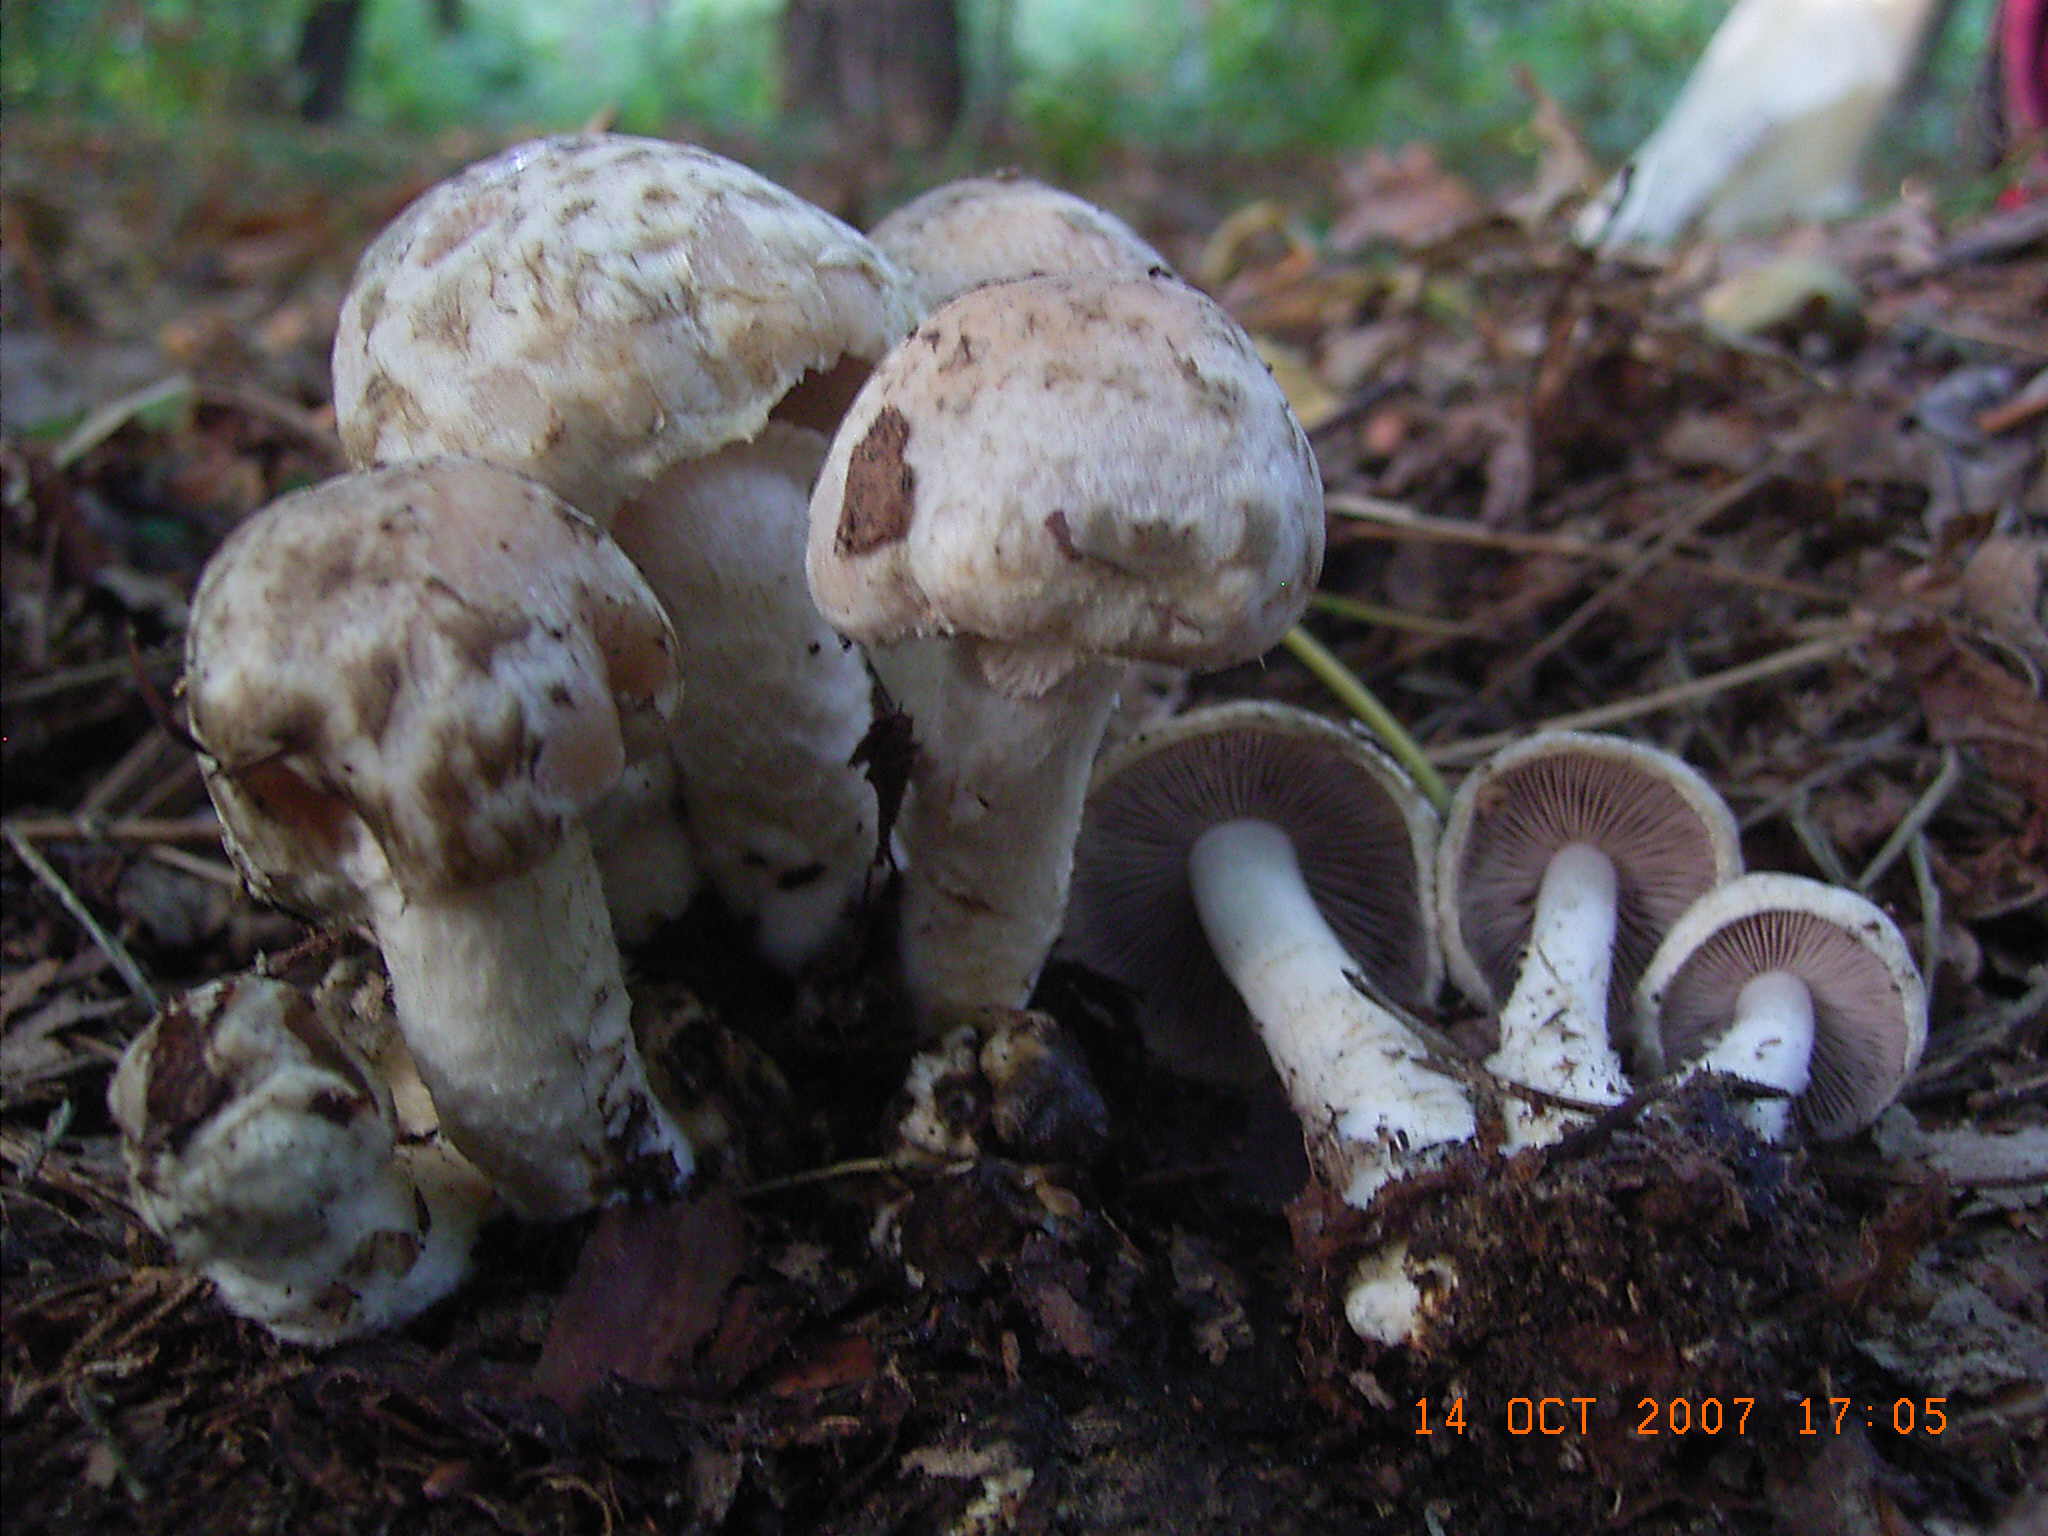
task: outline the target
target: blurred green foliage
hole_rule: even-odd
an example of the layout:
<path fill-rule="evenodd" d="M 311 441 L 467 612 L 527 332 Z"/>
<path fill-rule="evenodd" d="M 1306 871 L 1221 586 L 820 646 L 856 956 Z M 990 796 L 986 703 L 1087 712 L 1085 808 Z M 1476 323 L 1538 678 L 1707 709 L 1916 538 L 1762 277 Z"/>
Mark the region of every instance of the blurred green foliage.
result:
<path fill-rule="evenodd" d="M 1518 159 L 1530 104 L 1514 78 L 1519 64 L 1563 103 L 1599 154 L 1617 160 L 1653 125 L 1726 9 L 1725 0 L 959 0 L 982 90 L 1000 89 L 1012 117 L 1053 164 L 1078 169 L 1112 143 L 1252 152 L 1429 139 L 1452 161 L 1483 172 Z M 451 126 L 564 128 L 610 108 L 621 128 L 654 131 L 682 124 L 757 132 L 775 124 L 778 0 L 464 0 L 459 28 L 439 28 L 433 0 L 366 0 L 349 110 L 360 123 L 426 131 Z M 302 0 L 1 0 L 0 98 L 8 109 L 136 116 L 160 122 L 289 109 Z M 1954 155 L 1993 0 L 1965 0 L 1931 74 L 1933 110 L 1915 116 L 1912 138 L 1929 156 Z M 987 42 L 1008 20 L 1008 46 Z"/>

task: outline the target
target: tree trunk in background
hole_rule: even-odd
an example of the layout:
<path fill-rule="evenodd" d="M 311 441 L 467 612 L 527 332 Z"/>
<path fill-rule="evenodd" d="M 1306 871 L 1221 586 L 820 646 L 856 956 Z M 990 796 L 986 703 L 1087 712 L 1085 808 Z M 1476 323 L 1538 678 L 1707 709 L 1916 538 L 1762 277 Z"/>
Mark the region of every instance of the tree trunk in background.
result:
<path fill-rule="evenodd" d="M 958 122 L 963 100 L 962 42 L 956 0 L 787 0 L 782 23 L 784 111 L 819 115 L 893 148 L 929 148 L 944 138 Z"/>
<path fill-rule="evenodd" d="M 308 13 L 302 27 L 296 61 L 299 117 L 309 123 L 333 121 L 344 115 L 350 71 L 355 50 L 362 0 L 319 0 Z"/>

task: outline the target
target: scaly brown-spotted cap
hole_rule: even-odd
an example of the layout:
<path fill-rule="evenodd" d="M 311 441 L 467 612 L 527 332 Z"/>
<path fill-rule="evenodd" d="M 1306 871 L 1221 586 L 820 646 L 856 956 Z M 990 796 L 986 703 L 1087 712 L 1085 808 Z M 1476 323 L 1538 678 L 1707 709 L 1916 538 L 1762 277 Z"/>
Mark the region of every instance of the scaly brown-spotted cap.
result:
<path fill-rule="evenodd" d="M 1061 675 L 1080 654 L 1213 668 L 1258 656 L 1296 620 L 1319 573 L 1325 537 L 1319 472 L 1303 431 L 1249 338 L 1217 305 L 1177 279 L 1092 273 L 1032 278 L 975 289 L 939 309 L 877 367 L 842 423 L 813 492 L 808 567 L 812 594 L 829 620 L 860 642 L 885 645 L 925 635 L 975 640 L 988 672 Z"/>
<path fill-rule="evenodd" d="M 673 630 L 641 577 L 602 531 L 538 484 L 487 464 L 449 459 L 343 476 L 276 501 L 236 530 L 209 562 L 195 597 L 186 650 L 190 729 L 209 755 L 204 772 L 233 854 L 259 895 L 307 913 L 360 916 L 362 891 L 386 879 L 404 890 L 441 892 L 496 881 L 537 859 L 616 782 L 626 761 L 660 742 L 681 689 Z"/>
<path fill-rule="evenodd" d="M 857 231 L 742 165 L 693 146 L 621 135 L 581 133 L 515 145 L 431 189 L 403 212 L 363 254 L 341 314 L 333 354 L 337 423 L 352 464 L 366 466 L 454 453 L 490 460 L 531 475 L 601 522 L 625 495 L 671 464 L 756 435 L 775 410 L 828 432 L 867 366 L 905 334 L 915 318 L 907 279 Z"/>

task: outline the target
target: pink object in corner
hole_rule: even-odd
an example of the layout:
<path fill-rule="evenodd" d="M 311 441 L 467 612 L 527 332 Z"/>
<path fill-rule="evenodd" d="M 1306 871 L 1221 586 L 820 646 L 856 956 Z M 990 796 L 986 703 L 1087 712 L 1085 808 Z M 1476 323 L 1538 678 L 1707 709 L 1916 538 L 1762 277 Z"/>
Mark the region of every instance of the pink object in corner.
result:
<path fill-rule="evenodd" d="M 2039 141 L 2048 133 L 2048 0 L 2006 0 L 1999 19 L 1999 38 L 2003 114 L 2009 144 Z M 2048 145 L 2038 144 L 2030 168 L 2000 201 L 2008 205 L 2017 205 L 2048 194 Z"/>

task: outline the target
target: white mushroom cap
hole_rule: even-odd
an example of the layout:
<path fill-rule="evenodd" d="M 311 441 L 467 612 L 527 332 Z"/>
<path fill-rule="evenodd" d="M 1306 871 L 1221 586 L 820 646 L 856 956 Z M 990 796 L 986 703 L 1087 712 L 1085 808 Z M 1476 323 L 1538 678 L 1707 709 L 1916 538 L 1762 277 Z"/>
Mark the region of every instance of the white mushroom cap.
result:
<path fill-rule="evenodd" d="M 887 645 L 919 636 L 948 635 L 982 641 L 981 654 L 1012 653 L 992 666 L 1032 676 L 1021 691 L 1043 691 L 1081 653 L 1215 668 L 1255 656 L 1272 646 L 1299 615 L 1319 572 L 1325 537 L 1319 472 L 1303 431 L 1248 337 L 1218 306 L 1178 280 L 1094 273 L 1035 278 L 976 289 L 940 308 L 876 369 L 842 422 L 813 493 L 808 568 L 813 596 L 832 623 L 865 643 Z"/>
<path fill-rule="evenodd" d="M 1430 920 L 1436 817 L 1402 772 L 1365 739 L 1341 725 L 1287 706 L 1243 701 L 1191 711 L 1134 738 L 1097 764 L 1077 851 L 1061 953 L 1129 986 L 1140 996 L 1147 1040 L 1170 1068 L 1193 1076 L 1241 1080 L 1265 1060 L 1244 1008 L 1205 936 L 1189 878 L 1188 855 L 1203 833 L 1230 820 L 1258 819 L 1278 827 L 1293 842 L 1305 881 L 1326 921 L 1380 994 L 1401 1007 L 1424 1007 L 1442 982 L 1440 957 Z"/>
<path fill-rule="evenodd" d="M 333 358 L 337 422 L 351 462 L 361 466 L 458 453 L 503 463 L 544 482 L 587 514 L 604 520 L 623 495 L 670 464 L 755 435 L 808 373 L 828 383 L 844 359 L 878 359 L 914 319 L 906 281 L 858 232 L 738 163 L 688 145 L 617 135 L 583 133 L 515 145 L 427 191 L 364 252 L 340 318 Z"/>
<path fill-rule="evenodd" d="M 1596 848 L 1613 863 L 1618 907 L 1609 999 L 1611 1017 L 1625 1018 L 1630 990 L 1665 931 L 1696 898 L 1741 870 L 1738 830 L 1724 801 L 1702 776 L 1668 752 L 1617 737 L 1569 732 L 1543 732 L 1503 749 L 1462 783 L 1453 799 L 1440 844 L 1436 899 L 1440 934 L 1451 979 L 1477 1006 L 1496 1008 L 1514 987 L 1544 876 L 1553 854 L 1574 843 Z"/>
<path fill-rule="evenodd" d="M 259 894 L 311 913 L 369 921 L 390 973 L 400 1025 L 451 1139 L 524 1215 L 562 1217 L 641 1185 L 673 1189 L 694 1166 L 686 1139 L 651 1096 L 630 1030 L 630 1004 L 584 818 L 640 753 L 662 750 L 680 686 L 673 631 L 641 576 L 597 527 L 534 482 L 480 462 L 440 460 L 348 476 L 284 498 L 248 521 L 215 552 L 195 596 L 186 652 L 190 720 L 230 851 Z"/>
<path fill-rule="evenodd" d="M 656 748 L 681 691 L 674 635 L 643 580 L 603 532 L 536 483 L 489 465 L 451 459 L 342 477 L 284 497 L 239 527 L 210 560 L 195 596 L 187 647 L 187 693 L 192 731 L 211 757 L 206 774 L 235 861 L 261 896 L 305 913 L 363 917 L 365 891 L 387 879 L 414 893 L 485 884 L 532 863 L 612 788 L 628 760 Z"/>
<path fill-rule="evenodd" d="M 472 1240 L 491 1203 L 488 1187 L 474 1169 L 433 1139 L 395 1144 L 392 1105 L 370 1067 L 320 1018 L 305 995 L 282 981 L 243 975 L 211 983 L 167 1007 L 126 1051 L 108 1090 L 138 1213 L 188 1263 L 213 1280 L 226 1307 L 291 1342 L 329 1345 L 402 1322 L 452 1291 L 466 1276 Z"/>
<path fill-rule="evenodd" d="M 1706 1053 L 1735 1017 L 1739 994 L 1754 979 L 1777 971 L 1797 978 L 1811 996 L 1814 1038 L 1808 1085 L 1795 1099 L 1794 1113 L 1809 1138 L 1846 1138 L 1875 1120 L 1917 1068 L 1926 1036 L 1927 1000 L 1924 984 L 1897 927 L 1881 909 L 1854 892 L 1790 874 L 1756 872 L 1703 895 L 1672 927 L 1636 986 L 1635 1019 L 1639 1046 L 1659 1070 L 1676 1069 Z"/>
<path fill-rule="evenodd" d="M 956 180 L 935 187 L 894 210 L 870 230 L 870 241 L 911 274 L 927 311 L 975 287 L 1037 275 L 1095 270 L 1115 271 L 1135 277 L 1170 269 L 1165 259 L 1122 220 L 1085 199 L 1014 172 Z"/>

